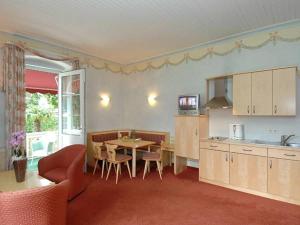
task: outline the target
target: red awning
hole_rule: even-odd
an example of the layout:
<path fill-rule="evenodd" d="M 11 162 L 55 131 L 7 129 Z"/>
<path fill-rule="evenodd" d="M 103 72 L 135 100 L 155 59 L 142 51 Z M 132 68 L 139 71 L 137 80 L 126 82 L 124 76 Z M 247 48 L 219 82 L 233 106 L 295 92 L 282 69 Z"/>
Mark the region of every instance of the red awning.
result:
<path fill-rule="evenodd" d="M 25 83 L 26 91 L 30 92 L 31 93 L 41 93 L 46 94 L 44 93 L 57 94 L 58 92 L 58 88 L 56 79 L 57 75 L 58 74 L 52 73 L 39 71 L 27 69 L 25 71 Z"/>

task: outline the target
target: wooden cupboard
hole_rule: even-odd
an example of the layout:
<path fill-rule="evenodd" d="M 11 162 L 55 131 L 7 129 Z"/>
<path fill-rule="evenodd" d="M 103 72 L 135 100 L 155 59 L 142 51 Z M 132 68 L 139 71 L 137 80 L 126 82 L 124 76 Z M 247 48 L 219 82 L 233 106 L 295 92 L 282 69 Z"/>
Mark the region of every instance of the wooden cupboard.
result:
<path fill-rule="evenodd" d="M 284 68 L 243 74 L 233 75 L 233 115 L 245 115 L 268 116 L 272 115 L 277 116 L 291 116 L 296 115 L 296 67 L 292 67 L 288 68 Z"/>
<path fill-rule="evenodd" d="M 200 149 L 200 159 L 199 164 L 200 162 L 199 177 L 201 178 L 215 181 L 228 184 L 229 182 L 229 152 L 220 151 L 216 150 L 204 149 Z"/>
<path fill-rule="evenodd" d="M 265 146 L 260 145 L 235 143 L 235 141 L 220 141 L 216 142 L 209 140 L 201 140 L 200 145 L 199 176 L 199 181 L 205 182 L 265 197 L 300 205 L 300 148 Z"/>
<path fill-rule="evenodd" d="M 300 200 L 300 193 L 299 189 L 300 185 L 300 152 L 298 151 L 292 152 L 294 151 L 286 151 L 275 149 L 269 149 L 270 155 L 268 162 L 268 193 L 291 199 Z"/>
<path fill-rule="evenodd" d="M 263 192 L 267 192 L 267 157 L 252 155 L 235 153 L 231 152 L 230 155 L 230 184 L 235 186 L 242 187 Z"/>
<path fill-rule="evenodd" d="M 269 71 L 265 71 L 252 73 L 252 115 L 259 115 L 263 116 L 268 115 L 272 115 L 272 72 L 271 70 Z"/>
<path fill-rule="evenodd" d="M 175 143 L 174 166 L 174 173 L 177 174 L 183 171 L 186 167 L 187 163 L 187 159 L 199 160 L 200 140 L 202 138 L 208 138 L 208 116 L 204 115 L 188 116 L 183 115 L 179 115 L 175 117 Z"/>
<path fill-rule="evenodd" d="M 175 121 L 175 155 L 177 156 L 199 160 L 199 148 L 200 138 L 208 138 L 208 117 L 204 115 L 199 116 L 176 116 Z"/>
<path fill-rule="evenodd" d="M 297 84 L 296 77 L 296 68 L 284 68 L 286 69 L 281 69 L 273 70 L 273 115 L 278 116 L 289 116 L 296 115 L 296 82 Z"/>
<path fill-rule="evenodd" d="M 246 73 L 248 74 L 242 74 L 233 76 L 233 115 L 251 115 L 252 105 L 251 101 L 252 99 L 252 95 L 251 97 L 252 92 L 251 87 L 251 73 Z"/>

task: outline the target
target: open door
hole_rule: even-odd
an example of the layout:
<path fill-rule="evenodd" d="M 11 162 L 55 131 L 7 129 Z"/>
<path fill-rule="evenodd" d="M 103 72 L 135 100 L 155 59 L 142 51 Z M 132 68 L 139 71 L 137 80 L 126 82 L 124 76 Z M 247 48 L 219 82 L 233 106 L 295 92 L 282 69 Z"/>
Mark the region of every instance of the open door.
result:
<path fill-rule="evenodd" d="M 59 148 L 74 144 L 85 144 L 85 94 L 85 69 L 79 69 L 81 70 L 76 70 L 59 74 L 59 88 L 58 92 L 59 100 Z"/>

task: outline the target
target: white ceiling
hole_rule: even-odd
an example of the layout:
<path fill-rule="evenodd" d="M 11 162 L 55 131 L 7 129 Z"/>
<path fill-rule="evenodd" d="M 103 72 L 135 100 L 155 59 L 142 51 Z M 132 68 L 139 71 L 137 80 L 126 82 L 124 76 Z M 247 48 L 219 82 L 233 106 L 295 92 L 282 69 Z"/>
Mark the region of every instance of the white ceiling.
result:
<path fill-rule="evenodd" d="M 234 34 L 300 18 L 300 0 L 0 0 L 0 31 L 4 31 L 22 35 L 52 43 L 106 59 L 125 64 L 184 48 L 209 41 L 225 37 Z"/>

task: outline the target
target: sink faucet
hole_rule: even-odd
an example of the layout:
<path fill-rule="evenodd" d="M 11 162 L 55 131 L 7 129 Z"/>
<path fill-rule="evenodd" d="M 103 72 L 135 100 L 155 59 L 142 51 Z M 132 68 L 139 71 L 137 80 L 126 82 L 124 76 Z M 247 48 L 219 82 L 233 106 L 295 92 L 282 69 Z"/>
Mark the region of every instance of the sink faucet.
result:
<path fill-rule="evenodd" d="M 290 138 L 296 136 L 294 135 L 282 135 L 281 138 L 281 144 L 282 146 L 286 146 L 287 144 L 287 142 Z"/>

